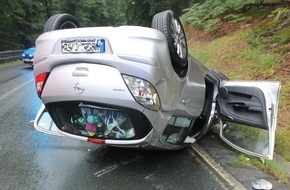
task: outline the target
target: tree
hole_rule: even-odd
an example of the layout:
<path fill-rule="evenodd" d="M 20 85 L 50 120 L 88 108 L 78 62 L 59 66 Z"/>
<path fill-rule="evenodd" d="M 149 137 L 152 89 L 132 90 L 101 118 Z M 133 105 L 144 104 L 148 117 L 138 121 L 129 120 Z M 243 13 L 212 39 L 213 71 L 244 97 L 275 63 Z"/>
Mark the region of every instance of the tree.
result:
<path fill-rule="evenodd" d="M 49 18 L 52 14 L 52 0 L 40 0 L 42 1 L 45 12 L 45 18 L 48 19 L 49 19 Z"/>
<path fill-rule="evenodd" d="M 40 31 L 43 25 L 43 20 L 39 19 L 42 12 L 42 7 L 41 3 L 36 1 L 30 0 L 21 1 L 21 0 L 12 1 L 0 2 L 0 12 L 1 10 L 0 19 L 0 33 L 1 37 L 0 42 L 0 50 L 22 49 L 33 45 L 33 43 Z"/>
<path fill-rule="evenodd" d="M 159 12 L 170 9 L 174 11 L 177 15 L 181 14 L 182 10 L 188 7 L 191 1 L 192 0 L 182 0 L 184 1 L 176 0 L 166 0 L 162 1 L 158 0 L 123 0 L 123 6 L 127 21 L 128 24 L 133 24 L 138 25 L 149 26 L 151 25 L 151 21 L 154 15 Z"/>
<path fill-rule="evenodd" d="M 184 21 L 194 26 L 208 31 L 213 30 L 218 28 L 222 20 L 228 20 L 234 22 L 238 22 L 249 19 L 253 15 L 254 16 L 256 11 L 252 11 L 252 15 L 250 15 L 247 11 L 252 9 L 252 8 L 256 9 L 260 9 L 265 7 L 286 6 L 290 6 L 290 1 L 288 0 L 239 0 L 241 1 L 233 0 L 204 0 L 203 3 L 199 3 L 195 0 L 193 5 L 185 10 L 183 15 L 181 16 Z M 269 15 L 265 10 L 263 15 L 260 11 L 258 17 Z"/>
<path fill-rule="evenodd" d="M 43 32 L 43 28 L 46 21 L 51 15 L 58 13 L 69 13 L 77 17 L 82 25 L 83 26 L 115 26 L 127 24 L 132 25 L 150 26 L 153 16 L 158 12 L 170 9 L 174 10 L 179 16 L 182 10 L 187 7 L 194 0 L 166 0 L 162 1 L 156 0 L 84 0 L 43 0 L 39 1 L 31 0 L 14 0 L 12 1 L 0 1 L 0 33 L 1 37 L 0 42 L 0 51 L 11 49 L 22 49 L 34 45 L 34 42 L 39 35 Z"/>

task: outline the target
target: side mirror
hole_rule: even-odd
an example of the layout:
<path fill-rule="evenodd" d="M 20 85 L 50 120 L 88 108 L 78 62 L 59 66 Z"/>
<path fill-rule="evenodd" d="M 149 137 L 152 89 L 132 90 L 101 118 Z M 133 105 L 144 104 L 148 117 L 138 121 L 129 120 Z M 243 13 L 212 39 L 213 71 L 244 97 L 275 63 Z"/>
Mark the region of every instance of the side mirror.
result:
<path fill-rule="evenodd" d="M 49 114 L 46 108 L 45 109 L 45 105 L 42 105 L 35 119 L 34 124 L 34 128 L 39 131 L 47 134 L 59 136 L 63 136 L 59 131 Z"/>

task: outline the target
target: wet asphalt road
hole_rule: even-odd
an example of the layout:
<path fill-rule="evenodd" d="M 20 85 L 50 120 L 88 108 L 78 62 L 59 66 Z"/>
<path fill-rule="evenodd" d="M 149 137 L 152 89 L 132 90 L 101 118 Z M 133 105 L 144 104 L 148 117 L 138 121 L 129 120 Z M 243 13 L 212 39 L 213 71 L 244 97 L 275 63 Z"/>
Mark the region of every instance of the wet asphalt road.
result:
<path fill-rule="evenodd" d="M 166 151 L 148 151 L 105 147 L 66 138 L 47 135 L 33 130 L 31 121 L 34 119 L 41 104 L 35 92 L 33 72 L 29 66 L 20 63 L 12 65 L 0 65 L 0 176 L 0 189 L 52 189 L 56 190 L 61 189 L 96 189 L 100 190 L 105 189 L 157 189 L 161 190 L 170 189 L 196 189 L 200 190 L 204 189 L 208 190 L 231 189 L 225 182 L 220 181 L 218 177 L 205 165 L 196 156 L 190 149 L 186 150 L 168 152 Z"/>

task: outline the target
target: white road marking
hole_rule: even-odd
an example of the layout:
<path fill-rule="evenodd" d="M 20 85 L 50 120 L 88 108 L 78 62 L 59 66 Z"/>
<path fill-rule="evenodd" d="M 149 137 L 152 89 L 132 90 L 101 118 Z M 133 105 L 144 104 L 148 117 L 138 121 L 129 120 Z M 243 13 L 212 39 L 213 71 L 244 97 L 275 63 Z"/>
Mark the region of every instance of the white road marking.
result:
<path fill-rule="evenodd" d="M 240 190 L 246 190 L 246 188 L 233 176 L 232 176 L 224 169 L 205 151 L 197 144 L 193 144 L 191 147 L 192 149 L 196 154 L 198 156 L 205 162 L 213 169 L 226 181 L 235 189 Z"/>
<path fill-rule="evenodd" d="M 8 92 L 0 97 L 0 101 L 13 93 L 22 88 L 33 81 L 35 80 L 33 79 L 32 79 L 28 81 L 19 86 Z"/>
<path fill-rule="evenodd" d="M 155 176 L 155 173 L 153 173 L 148 175 L 144 178 L 145 180 L 146 181 L 153 181 Z"/>
<path fill-rule="evenodd" d="M 120 167 L 121 166 L 123 166 L 129 164 L 133 162 L 138 161 L 139 157 L 137 155 L 137 157 L 132 159 L 128 161 L 121 161 L 121 163 L 118 163 L 111 166 L 109 166 L 105 168 L 94 173 L 94 175 L 97 175 L 95 176 L 100 177 Z"/>
<path fill-rule="evenodd" d="M 110 172 L 116 169 L 122 165 L 120 164 L 116 164 L 111 166 L 110 166 L 103 169 L 94 173 L 94 175 L 98 176 L 96 177 L 101 177 L 102 175 L 106 175 L 105 174 Z"/>

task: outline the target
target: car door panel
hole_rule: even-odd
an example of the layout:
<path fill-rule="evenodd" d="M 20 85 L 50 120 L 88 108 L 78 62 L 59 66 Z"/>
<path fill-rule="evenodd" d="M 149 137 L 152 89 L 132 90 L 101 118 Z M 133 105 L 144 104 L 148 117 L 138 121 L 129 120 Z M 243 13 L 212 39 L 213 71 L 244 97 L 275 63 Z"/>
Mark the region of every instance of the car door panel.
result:
<path fill-rule="evenodd" d="M 272 159 L 274 147 L 274 143 L 276 123 L 278 103 L 281 85 L 279 82 L 242 82 L 228 81 L 221 84 L 217 98 L 217 110 L 220 121 L 220 135 L 223 140 L 230 145 L 240 151 L 256 156 Z"/>
<path fill-rule="evenodd" d="M 237 87 L 231 86 L 222 87 L 221 92 L 222 90 L 221 96 L 218 100 L 220 105 L 219 112 L 220 116 L 224 118 L 224 120 L 232 121 L 234 119 L 235 122 L 246 124 L 258 127 L 263 128 L 267 126 L 267 122 L 266 109 L 265 103 L 265 98 L 261 89 L 257 88 L 258 87 L 244 86 Z"/>

